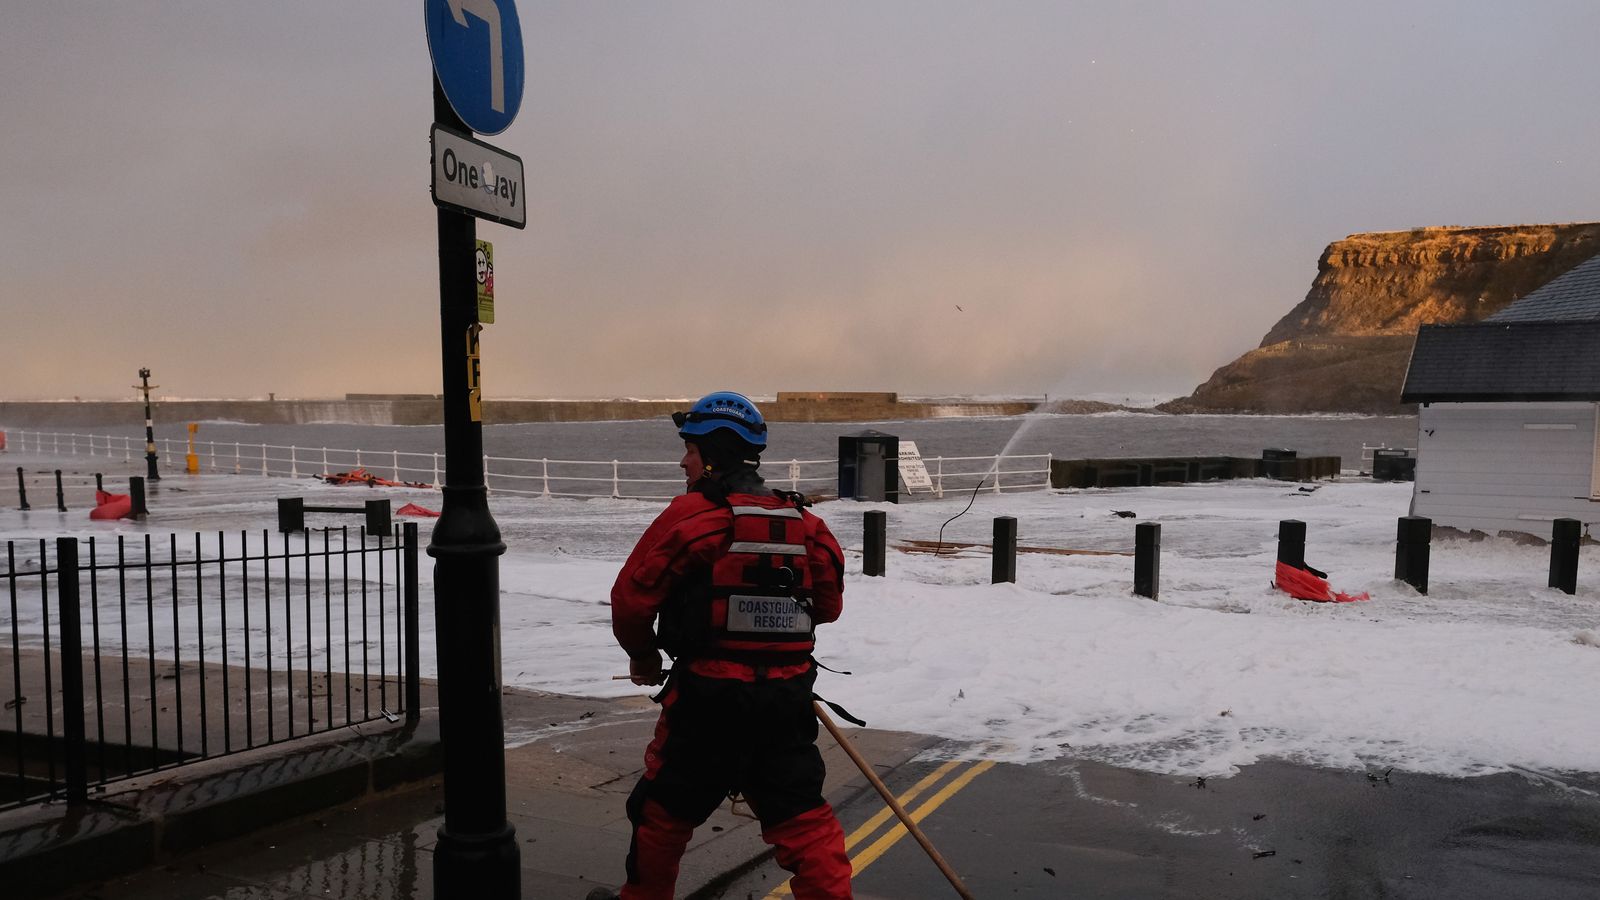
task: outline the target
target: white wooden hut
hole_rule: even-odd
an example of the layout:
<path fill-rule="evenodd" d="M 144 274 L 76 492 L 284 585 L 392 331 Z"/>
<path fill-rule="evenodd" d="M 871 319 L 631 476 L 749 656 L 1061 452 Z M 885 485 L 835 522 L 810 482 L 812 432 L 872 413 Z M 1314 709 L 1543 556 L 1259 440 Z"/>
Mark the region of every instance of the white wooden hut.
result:
<path fill-rule="evenodd" d="M 1596 256 L 1479 324 L 1425 326 L 1419 330 L 1402 393 L 1402 402 L 1419 403 L 1419 448 L 1411 513 L 1431 518 L 1437 524 L 1492 534 L 1519 533 L 1549 538 L 1553 518 L 1576 518 L 1589 526 L 1600 522 L 1600 256 Z"/>

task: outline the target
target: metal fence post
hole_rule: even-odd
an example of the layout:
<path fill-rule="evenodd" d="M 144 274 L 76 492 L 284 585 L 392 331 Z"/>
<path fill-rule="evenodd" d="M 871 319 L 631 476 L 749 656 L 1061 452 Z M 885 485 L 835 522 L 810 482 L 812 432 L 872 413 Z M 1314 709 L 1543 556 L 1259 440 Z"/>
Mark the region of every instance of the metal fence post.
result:
<path fill-rule="evenodd" d="M 549 462 L 548 458 L 541 458 L 541 465 L 542 491 L 542 497 L 547 499 L 551 497 L 550 488 L 548 466 Z"/>
<path fill-rule="evenodd" d="M 298 477 L 297 464 L 297 448 L 293 445 L 290 446 L 291 456 L 290 460 L 291 464 L 290 478 Z"/>
<path fill-rule="evenodd" d="M 414 522 L 406 522 L 403 526 L 404 564 L 405 644 L 405 694 L 406 716 L 408 723 L 420 720 L 420 650 L 418 620 L 419 611 L 418 570 L 418 525 Z"/>
<path fill-rule="evenodd" d="M 237 475 L 241 473 L 241 448 L 240 443 L 236 441 L 235 444 L 235 457 L 234 474 Z"/>
<path fill-rule="evenodd" d="M 994 518 L 994 530 L 992 572 L 992 583 L 1016 582 L 1016 553 L 1017 521 L 1014 517 L 1002 516 Z"/>
<path fill-rule="evenodd" d="M 1549 586 L 1557 588 L 1570 595 L 1576 592 L 1578 560 L 1582 524 L 1579 520 L 1570 518 L 1558 518 L 1553 521 L 1549 575 Z"/>
<path fill-rule="evenodd" d="M 124 441 L 124 462 L 131 462 L 131 439 L 125 436 Z"/>
<path fill-rule="evenodd" d="M 28 502 L 26 494 L 26 487 L 23 467 L 19 466 L 17 470 L 18 487 L 20 502 L 20 510 L 27 511 L 31 508 Z"/>
<path fill-rule="evenodd" d="M 64 499 L 64 493 L 62 481 L 62 473 L 59 468 L 54 471 L 58 512 L 68 512 Z"/>
<path fill-rule="evenodd" d="M 1428 592 L 1428 576 L 1430 556 L 1431 518 L 1416 516 L 1404 516 L 1398 518 L 1397 540 L 1394 577 L 1411 585 L 1422 595 Z"/>
<path fill-rule="evenodd" d="M 879 510 L 864 512 L 864 556 L 863 575 L 868 576 L 884 576 L 886 567 L 886 512 Z"/>
<path fill-rule="evenodd" d="M 88 784 L 82 649 L 79 600 L 78 542 L 76 538 L 57 538 L 57 585 L 65 771 L 67 800 L 71 805 L 87 802 Z"/>
<path fill-rule="evenodd" d="M 612 498 L 619 498 L 620 494 L 619 485 L 619 465 L 618 460 L 613 459 L 612 463 L 613 471 L 613 485 Z"/>
<path fill-rule="evenodd" d="M 395 481 L 400 481 L 400 470 L 398 460 L 398 451 L 395 449 L 392 453 L 392 462 Z"/>
<path fill-rule="evenodd" d="M 1134 594 L 1152 599 L 1158 599 L 1159 588 L 1160 536 L 1160 523 L 1142 522 L 1136 525 L 1134 576 Z"/>
<path fill-rule="evenodd" d="M 942 469 L 943 457 L 941 456 L 936 458 L 936 464 L 935 487 L 937 496 L 942 500 L 943 494 L 943 474 Z"/>
<path fill-rule="evenodd" d="M 269 475 L 268 464 L 266 449 L 264 442 L 261 446 L 261 474 L 264 478 Z"/>
<path fill-rule="evenodd" d="M 327 448 L 323 446 L 322 451 L 322 471 L 324 475 L 330 474 L 330 470 L 328 461 Z"/>
<path fill-rule="evenodd" d="M 435 488 L 439 488 L 441 484 L 439 474 L 439 454 L 435 451 L 432 455 L 433 467 L 433 474 L 432 483 Z"/>
<path fill-rule="evenodd" d="M 1001 494 L 1001 485 L 1002 473 L 1001 469 L 1002 463 L 1002 456 L 996 454 L 994 464 L 995 480 L 993 489 L 993 493 L 997 494 Z"/>

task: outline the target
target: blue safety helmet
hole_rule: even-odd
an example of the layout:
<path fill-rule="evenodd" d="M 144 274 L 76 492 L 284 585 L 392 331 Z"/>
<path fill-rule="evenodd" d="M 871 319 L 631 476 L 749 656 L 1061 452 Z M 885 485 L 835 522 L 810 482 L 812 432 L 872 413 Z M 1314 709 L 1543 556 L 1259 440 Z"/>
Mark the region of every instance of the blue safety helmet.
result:
<path fill-rule="evenodd" d="M 727 430 L 758 450 L 765 448 L 767 441 L 767 427 L 763 417 L 756 405 L 746 397 L 735 392 L 719 391 L 704 396 L 693 405 L 689 411 L 672 413 L 672 420 L 679 429 L 679 436 L 687 440 L 707 435 L 717 430 Z"/>

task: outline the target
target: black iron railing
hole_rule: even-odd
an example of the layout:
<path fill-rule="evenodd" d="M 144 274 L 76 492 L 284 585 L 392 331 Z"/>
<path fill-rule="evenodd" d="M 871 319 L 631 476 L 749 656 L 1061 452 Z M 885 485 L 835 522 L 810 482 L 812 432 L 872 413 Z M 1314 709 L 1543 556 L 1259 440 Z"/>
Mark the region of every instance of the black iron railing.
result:
<path fill-rule="evenodd" d="M 418 715 L 417 526 L 408 522 L 387 534 L 342 528 L 282 535 L 245 533 L 135 538 L 6 542 L 0 601 L 0 684 L 0 809 L 58 798 L 82 802 L 90 790 L 124 778 L 384 718 L 393 721 Z"/>

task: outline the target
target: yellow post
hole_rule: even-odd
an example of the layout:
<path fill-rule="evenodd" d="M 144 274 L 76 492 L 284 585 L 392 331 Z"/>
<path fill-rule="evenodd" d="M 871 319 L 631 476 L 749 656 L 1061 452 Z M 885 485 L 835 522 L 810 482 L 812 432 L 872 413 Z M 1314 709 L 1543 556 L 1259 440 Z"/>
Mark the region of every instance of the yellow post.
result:
<path fill-rule="evenodd" d="M 195 434 L 198 428 L 198 423 L 190 423 L 187 425 L 188 433 L 188 444 L 186 458 L 186 469 L 189 474 L 199 474 L 199 469 L 198 458 L 194 450 L 194 446 Z"/>

